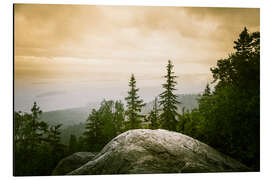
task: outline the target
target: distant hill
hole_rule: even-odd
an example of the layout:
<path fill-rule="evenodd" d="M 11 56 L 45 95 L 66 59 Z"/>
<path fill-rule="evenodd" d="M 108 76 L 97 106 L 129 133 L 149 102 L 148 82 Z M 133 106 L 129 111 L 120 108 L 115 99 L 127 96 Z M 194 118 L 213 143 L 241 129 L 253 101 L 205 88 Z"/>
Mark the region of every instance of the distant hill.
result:
<path fill-rule="evenodd" d="M 51 125 L 62 124 L 63 127 L 65 127 L 81 123 L 85 123 L 86 120 L 89 114 L 93 108 L 98 108 L 100 104 L 96 103 L 91 103 L 86 107 L 81 107 L 69 109 L 59 110 L 44 112 L 42 113 L 41 120 L 45 121 Z M 178 106 L 178 112 L 182 114 L 182 107 L 185 107 L 186 111 L 187 109 L 191 110 L 198 107 L 197 97 L 198 99 L 199 95 L 197 94 L 182 94 L 178 95 L 178 101 L 182 102 Z M 150 112 L 153 106 L 154 101 L 150 101 L 142 110 L 142 114 L 146 114 Z"/>
<path fill-rule="evenodd" d="M 62 127 L 65 127 L 81 123 L 84 123 L 88 117 L 89 113 L 91 112 L 93 108 L 98 108 L 100 104 L 96 103 L 89 103 L 89 105 L 82 107 L 67 109 L 44 112 L 43 112 L 40 119 L 46 122 L 51 125 L 63 124 L 62 125 Z"/>
<path fill-rule="evenodd" d="M 81 107 L 69 109 L 51 111 L 42 113 L 41 119 L 51 125 L 63 124 L 62 125 L 61 129 L 61 139 L 62 143 L 67 144 L 69 140 L 71 134 L 72 134 L 78 137 L 81 136 L 84 131 L 85 124 L 86 120 L 87 119 L 89 114 L 93 108 L 98 108 L 100 104 L 96 103 L 92 103 L 85 107 Z M 182 111 L 182 107 L 185 107 L 186 110 L 191 110 L 198 107 L 197 97 L 198 99 L 199 95 L 197 94 L 182 94 L 178 95 L 178 100 L 182 103 L 177 106 L 178 107 L 178 111 L 181 115 Z M 146 114 L 150 112 L 153 106 L 154 102 L 155 101 L 150 101 L 142 110 L 142 114 Z"/>
<path fill-rule="evenodd" d="M 87 106 L 89 107 L 81 107 L 68 109 L 51 111 L 45 112 L 42 113 L 41 120 L 46 122 L 50 125 L 53 125 L 62 124 L 62 125 L 60 129 L 61 134 L 60 135 L 61 141 L 62 143 L 67 145 L 69 142 L 70 135 L 72 134 L 79 138 L 82 134 L 84 132 L 86 119 L 87 119 L 89 114 L 93 108 L 98 108 L 98 104 L 91 104 Z"/>
<path fill-rule="evenodd" d="M 89 114 L 90 110 L 87 109 L 89 108 L 83 107 L 79 108 L 76 108 L 60 110 L 46 112 L 42 113 L 41 120 L 42 120 L 50 124 L 51 125 L 61 124 L 64 126 L 68 126 L 81 123 L 85 121 L 87 118 Z"/>

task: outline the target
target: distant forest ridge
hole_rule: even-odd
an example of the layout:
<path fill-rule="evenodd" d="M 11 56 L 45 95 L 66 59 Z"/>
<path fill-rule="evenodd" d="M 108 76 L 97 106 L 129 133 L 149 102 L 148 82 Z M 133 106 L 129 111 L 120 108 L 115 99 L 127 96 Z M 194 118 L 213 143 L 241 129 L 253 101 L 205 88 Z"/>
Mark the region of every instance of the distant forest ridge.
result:
<path fill-rule="evenodd" d="M 85 123 L 88 116 L 93 108 L 98 108 L 99 106 L 98 104 L 94 103 L 89 103 L 88 106 L 68 109 L 43 112 L 41 116 L 41 120 L 46 122 L 51 125 L 63 124 L 62 125 L 60 129 L 61 133 L 60 135 L 61 137 L 61 142 L 65 144 L 68 144 L 70 136 L 72 134 L 78 137 L 80 137 L 84 131 L 85 129 Z M 193 109 L 198 108 L 198 103 L 197 99 L 199 96 L 199 94 L 178 94 L 178 100 L 182 103 L 177 105 L 179 115 L 183 113 L 182 112 L 183 106 L 186 112 L 188 110 L 190 111 Z M 153 108 L 154 100 L 149 102 L 144 106 L 142 110 L 142 114 L 148 114 L 151 110 Z"/>
<path fill-rule="evenodd" d="M 87 106 L 83 107 L 74 108 L 59 110 L 44 112 L 43 112 L 41 116 L 41 120 L 46 122 L 52 125 L 62 124 L 62 128 L 72 125 L 83 123 L 85 122 L 88 116 L 92 109 L 100 107 L 99 106 L 99 105 L 95 103 L 89 103 Z M 199 96 L 199 94 L 178 94 L 178 100 L 182 103 L 177 105 L 179 114 L 182 114 L 182 109 L 184 106 L 185 110 L 189 110 L 189 111 L 193 109 L 198 108 L 198 103 L 197 99 Z M 142 110 L 142 114 L 148 114 L 152 108 L 153 106 L 154 100 L 149 102 L 144 106 Z"/>

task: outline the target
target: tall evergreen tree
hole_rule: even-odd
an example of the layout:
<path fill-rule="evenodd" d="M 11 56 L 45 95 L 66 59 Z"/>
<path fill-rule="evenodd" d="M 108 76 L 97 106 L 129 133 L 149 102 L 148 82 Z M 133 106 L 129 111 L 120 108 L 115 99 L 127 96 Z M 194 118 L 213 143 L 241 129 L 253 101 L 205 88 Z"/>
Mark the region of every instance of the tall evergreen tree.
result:
<path fill-rule="evenodd" d="M 127 109 L 126 113 L 128 117 L 127 129 L 137 129 L 141 127 L 141 119 L 143 116 L 138 113 L 140 113 L 143 106 L 145 106 L 142 99 L 141 100 L 138 94 L 139 88 L 136 88 L 136 81 L 134 76 L 132 73 L 131 78 L 129 84 L 130 90 L 128 91 L 128 95 L 125 99 L 127 102 Z"/>
<path fill-rule="evenodd" d="M 85 148 L 89 151 L 96 151 L 101 149 L 100 141 L 102 141 L 102 128 L 101 130 L 102 124 L 99 111 L 95 109 L 94 108 L 86 121 L 84 136 L 85 138 Z"/>
<path fill-rule="evenodd" d="M 162 108 L 162 112 L 160 116 L 161 123 L 161 127 L 169 130 L 176 131 L 177 119 L 175 118 L 179 115 L 177 112 L 177 107 L 176 105 L 180 103 L 177 99 L 177 96 L 172 92 L 176 90 L 175 87 L 177 83 L 174 79 L 178 76 L 175 76 L 173 71 L 172 70 L 173 66 L 171 61 L 169 59 L 167 67 L 167 75 L 163 76 L 166 78 L 166 83 L 162 84 L 162 87 L 166 90 L 159 95 L 160 99 L 159 103 Z"/>
<path fill-rule="evenodd" d="M 41 112 L 40 107 L 38 107 L 36 102 L 34 102 L 34 104 L 32 108 L 31 109 L 32 114 L 28 128 L 30 131 L 29 130 L 30 136 L 30 147 L 31 151 L 33 151 L 35 150 L 35 146 L 38 146 L 40 142 L 40 139 L 42 135 L 41 131 L 39 131 L 40 124 L 39 120 L 42 113 L 42 110 Z"/>

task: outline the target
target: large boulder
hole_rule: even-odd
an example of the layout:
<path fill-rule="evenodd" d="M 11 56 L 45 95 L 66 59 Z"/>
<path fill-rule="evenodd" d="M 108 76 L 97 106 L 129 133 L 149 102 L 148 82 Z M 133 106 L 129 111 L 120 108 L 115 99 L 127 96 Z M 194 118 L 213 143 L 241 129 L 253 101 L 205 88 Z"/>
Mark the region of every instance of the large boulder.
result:
<path fill-rule="evenodd" d="M 133 174 L 156 173 L 188 173 L 195 172 L 193 173 L 204 172 L 234 172 L 249 171 L 248 168 L 239 162 L 219 152 L 207 145 L 201 142 L 183 134 L 164 130 L 137 129 L 128 131 L 116 137 L 105 146 L 101 152 L 97 154 L 94 158 L 87 163 L 69 173 L 69 175 L 105 174 Z"/>
<path fill-rule="evenodd" d="M 87 152 L 77 152 L 61 160 L 53 171 L 52 174 L 53 175 L 64 175 L 80 167 L 84 164 L 90 161 L 95 155 L 95 153 Z"/>

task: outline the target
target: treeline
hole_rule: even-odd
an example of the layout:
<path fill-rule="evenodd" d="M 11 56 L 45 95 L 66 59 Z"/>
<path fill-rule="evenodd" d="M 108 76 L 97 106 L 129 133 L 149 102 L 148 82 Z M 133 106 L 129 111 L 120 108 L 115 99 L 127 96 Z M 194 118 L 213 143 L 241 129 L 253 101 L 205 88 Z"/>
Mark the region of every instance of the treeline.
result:
<path fill-rule="evenodd" d="M 177 100 L 175 93 L 177 83 L 175 79 L 178 78 L 174 75 L 172 62 L 169 59 L 167 67 L 167 73 L 164 77 L 166 81 L 162 86 L 164 91 L 155 98 L 152 110 L 146 115 L 142 115 L 141 110 L 145 104 L 139 95 L 139 90 L 136 86 L 135 76 L 132 73 L 129 83 L 130 88 L 125 99 L 126 103 L 126 108 L 121 101 L 110 101 L 103 100 L 99 108 L 91 111 L 85 125 L 85 130 L 82 136 L 78 137 L 71 135 L 68 147 L 64 146 L 59 143 L 59 126 L 49 127 L 42 122 L 40 128 L 34 129 L 33 117 L 37 121 L 38 117 L 35 111 L 30 114 L 23 114 L 15 112 L 15 169 L 15 174 L 32 175 L 49 175 L 55 165 L 62 157 L 77 151 L 87 151 L 98 152 L 114 137 L 128 130 L 142 128 L 156 129 L 160 128 L 183 133 L 195 138 L 240 161 L 258 172 L 260 165 L 260 139 L 259 135 L 260 115 L 260 32 L 249 33 L 245 27 L 234 44 L 235 52 L 228 57 L 217 61 L 217 66 L 211 69 L 213 76 L 212 89 L 208 83 L 202 95 L 198 98 L 199 108 L 189 111 L 182 107 L 182 114 L 177 113 L 177 104 L 182 103 Z M 19 129 L 23 129 L 27 126 L 32 133 L 26 133 Z M 33 165 L 33 167 L 26 167 L 24 162 L 29 162 L 29 166 Z M 36 157 L 30 147 L 35 147 Z M 47 171 L 45 171 L 44 164 L 48 165 Z M 54 129 L 55 136 L 48 135 L 52 133 Z M 35 132 L 42 135 L 31 135 Z M 35 160 L 36 166 L 30 163 Z M 46 126 L 45 131 L 41 128 Z M 16 138 L 22 133 L 20 138 Z M 56 138 L 53 142 L 52 137 Z M 27 153 L 30 154 L 27 158 Z M 37 108 L 36 104 L 33 105 Z"/>
<path fill-rule="evenodd" d="M 228 58 L 217 61 L 217 66 L 211 69 L 215 85 L 212 92 L 208 83 L 203 94 L 199 99 L 199 108 L 192 111 L 184 113 L 179 118 L 179 122 L 178 131 L 184 133 L 200 140 L 220 151 L 242 162 L 255 171 L 259 171 L 260 167 L 260 32 L 249 33 L 245 27 L 234 44 L 235 53 L 230 54 Z"/>
<path fill-rule="evenodd" d="M 59 129 L 62 125 L 50 126 L 43 121 L 40 121 L 40 116 L 42 112 L 35 102 L 30 113 L 15 112 L 14 117 L 14 175 L 19 176 L 49 175 L 60 159 L 61 159 L 67 154 L 65 151 L 65 146 L 60 143 L 60 134 Z"/>

